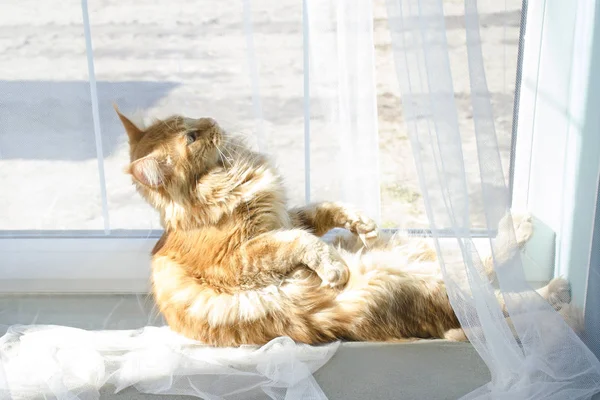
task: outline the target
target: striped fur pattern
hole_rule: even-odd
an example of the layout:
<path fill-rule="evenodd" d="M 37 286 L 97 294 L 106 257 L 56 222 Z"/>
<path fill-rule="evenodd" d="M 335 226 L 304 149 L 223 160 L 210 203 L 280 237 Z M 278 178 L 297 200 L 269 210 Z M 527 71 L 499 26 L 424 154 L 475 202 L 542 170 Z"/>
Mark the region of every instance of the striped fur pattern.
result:
<path fill-rule="evenodd" d="M 227 134 L 213 119 L 173 116 L 144 127 L 134 124 L 115 107 L 129 137 L 131 163 L 126 169 L 143 198 L 158 211 L 165 231 L 152 252 L 152 287 L 157 305 L 172 329 L 190 338 L 215 346 L 238 346 L 244 344 L 263 344 L 276 337 L 286 335 L 299 342 L 318 344 L 337 340 L 364 341 L 399 341 L 420 338 L 443 338 L 447 332 L 460 331 L 460 325 L 450 304 L 434 251 L 422 240 L 381 234 L 371 219 L 349 206 L 331 201 L 288 209 L 281 178 L 265 156 L 252 151 L 241 141 Z M 322 237 L 334 228 L 343 228 L 342 234 Z M 358 235 L 368 240 L 367 250 Z"/>

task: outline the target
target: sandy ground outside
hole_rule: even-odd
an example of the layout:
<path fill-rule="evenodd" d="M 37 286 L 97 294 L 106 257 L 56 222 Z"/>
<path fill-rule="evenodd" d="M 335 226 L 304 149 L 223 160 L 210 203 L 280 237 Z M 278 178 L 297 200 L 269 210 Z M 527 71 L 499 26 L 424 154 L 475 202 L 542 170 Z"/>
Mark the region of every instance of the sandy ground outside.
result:
<path fill-rule="evenodd" d="M 22 0 L 1 4 L 0 23 L 0 230 L 98 230 L 104 227 L 81 8 L 79 0 L 48 1 Z M 242 2 L 176 0 L 89 0 L 89 8 L 97 78 L 107 196 L 111 229 L 150 229 L 160 227 L 155 213 L 141 201 L 123 170 L 128 161 L 124 134 L 110 105 L 115 100 L 125 112 L 140 110 L 156 118 L 172 112 L 214 116 L 227 128 L 252 138 L 256 125 L 253 117 L 252 86 L 249 78 Z M 252 12 L 267 144 L 286 181 L 292 204 L 304 202 L 304 153 L 301 0 L 253 0 Z M 374 0 L 374 18 L 381 210 L 382 227 L 427 227 L 414 161 L 404 121 L 384 0 Z M 482 49 L 505 176 L 508 172 L 521 1 L 499 1 L 479 1 Z M 450 60 L 466 165 L 477 165 L 477 155 L 470 99 L 464 23 L 464 1 L 444 0 Z M 336 143 L 317 131 L 311 137 L 313 199 L 337 199 L 336 176 L 331 170 L 337 153 Z M 469 186 L 475 226 L 481 216 L 480 185 L 473 178 Z"/>

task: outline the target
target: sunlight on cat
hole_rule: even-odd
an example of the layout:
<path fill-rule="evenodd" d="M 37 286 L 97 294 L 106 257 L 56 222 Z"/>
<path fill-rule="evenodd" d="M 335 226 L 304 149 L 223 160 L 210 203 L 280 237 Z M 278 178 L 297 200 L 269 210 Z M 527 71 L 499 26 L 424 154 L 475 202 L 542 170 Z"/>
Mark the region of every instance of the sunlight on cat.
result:
<path fill-rule="evenodd" d="M 152 251 L 152 286 L 157 305 L 172 329 L 190 338 L 215 346 L 237 346 L 245 344 L 263 344 L 278 336 L 288 336 L 298 342 L 317 344 L 340 340 L 363 341 L 393 341 L 422 338 L 467 339 L 450 303 L 435 251 L 424 239 L 380 232 L 372 219 L 350 206 L 335 202 L 323 202 L 295 208 L 288 208 L 282 180 L 266 155 L 252 151 L 241 139 L 228 135 L 214 119 L 173 116 L 146 126 L 131 121 L 115 108 L 129 137 L 131 165 L 126 169 L 143 198 L 159 212 L 165 232 Z M 510 260 L 532 235 L 531 220 L 525 217 L 515 222 L 517 236 L 515 242 L 511 218 L 502 219 L 493 255 L 483 258 L 483 266 L 491 281 L 494 275 L 494 267 Z M 537 292 L 558 311 L 571 301 L 567 282 L 559 278 Z M 497 294 L 498 302 L 505 313 L 504 296 Z"/>

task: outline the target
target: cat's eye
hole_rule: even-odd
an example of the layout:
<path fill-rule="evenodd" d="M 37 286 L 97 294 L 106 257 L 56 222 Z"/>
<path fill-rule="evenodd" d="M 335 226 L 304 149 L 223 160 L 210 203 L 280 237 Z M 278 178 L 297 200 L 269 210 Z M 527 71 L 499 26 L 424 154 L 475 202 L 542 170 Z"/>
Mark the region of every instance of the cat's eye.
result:
<path fill-rule="evenodd" d="M 189 131 L 187 132 L 186 133 L 186 137 L 187 143 L 188 145 L 192 144 L 196 140 L 198 135 L 198 131 Z"/>

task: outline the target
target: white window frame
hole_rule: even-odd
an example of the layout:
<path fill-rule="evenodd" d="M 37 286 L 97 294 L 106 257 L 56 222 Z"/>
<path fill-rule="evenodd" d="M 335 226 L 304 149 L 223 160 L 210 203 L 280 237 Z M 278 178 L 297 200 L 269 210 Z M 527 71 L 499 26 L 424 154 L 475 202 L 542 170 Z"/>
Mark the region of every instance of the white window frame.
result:
<path fill-rule="evenodd" d="M 593 219 L 597 200 L 598 178 L 600 171 L 600 120 L 598 116 L 600 83 L 592 66 L 597 66 L 600 55 L 600 25 L 599 10 L 594 0 L 581 0 L 575 3 L 547 0 L 529 0 L 528 4 L 521 86 L 519 102 L 517 138 L 514 156 L 514 175 L 513 210 L 526 210 L 534 214 L 537 229 L 532 241 L 525 250 L 524 264 L 533 281 L 542 281 L 555 276 L 563 276 L 570 279 L 574 303 L 583 305 L 587 288 L 587 279 L 592 251 Z"/>
<path fill-rule="evenodd" d="M 600 357 L 600 341 L 594 333 L 600 332 L 600 312 L 597 311 L 600 309 L 600 278 L 600 175 L 598 178 L 598 187 L 595 215 L 594 217 L 595 223 L 592 241 L 590 261 L 586 284 L 586 292 L 584 301 L 585 323 L 585 331 L 593 334 L 585 338 L 587 346 L 594 352 L 597 357 Z"/>
<path fill-rule="evenodd" d="M 0 293 L 145 293 L 149 290 L 150 253 L 158 238 L 155 234 L 146 237 L 108 236 L 86 237 L 76 233 L 68 237 L 12 237 L 6 236 L 0 237 L 0 259 L 3 265 L 0 266 Z"/>

